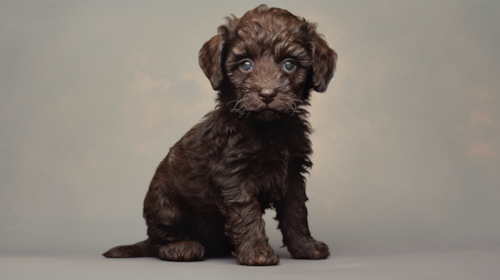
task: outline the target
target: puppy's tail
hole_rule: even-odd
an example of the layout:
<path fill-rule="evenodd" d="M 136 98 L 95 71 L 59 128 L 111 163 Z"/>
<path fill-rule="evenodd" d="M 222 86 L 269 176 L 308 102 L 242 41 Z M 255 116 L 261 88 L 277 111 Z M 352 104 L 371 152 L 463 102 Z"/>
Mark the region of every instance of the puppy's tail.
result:
<path fill-rule="evenodd" d="M 154 257 L 155 255 L 149 239 L 140 242 L 132 245 L 120 246 L 115 247 L 102 254 L 104 256 L 108 258 L 124 258 L 147 257 Z"/>

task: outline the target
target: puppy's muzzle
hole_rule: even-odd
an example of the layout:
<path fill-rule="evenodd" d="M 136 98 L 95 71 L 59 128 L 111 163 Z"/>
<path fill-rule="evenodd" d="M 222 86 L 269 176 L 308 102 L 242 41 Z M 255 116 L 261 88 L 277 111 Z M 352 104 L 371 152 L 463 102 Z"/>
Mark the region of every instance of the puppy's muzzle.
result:
<path fill-rule="evenodd" d="M 268 104 L 275 100 L 277 94 L 276 90 L 272 89 L 261 89 L 259 93 L 260 100 L 267 104 Z"/>

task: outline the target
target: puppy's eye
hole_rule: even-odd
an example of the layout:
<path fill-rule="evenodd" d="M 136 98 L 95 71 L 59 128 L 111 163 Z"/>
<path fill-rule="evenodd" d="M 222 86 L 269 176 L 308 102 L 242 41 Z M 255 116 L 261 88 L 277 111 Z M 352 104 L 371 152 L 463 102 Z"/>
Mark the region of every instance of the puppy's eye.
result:
<path fill-rule="evenodd" d="M 286 61 L 283 65 L 283 70 L 288 71 L 286 72 L 290 72 L 294 70 L 296 66 L 294 62 L 290 61 Z"/>
<path fill-rule="evenodd" d="M 243 61 L 245 62 L 242 62 L 239 66 L 241 70 L 245 72 L 249 71 L 253 69 L 253 67 L 252 63 L 248 61 Z"/>

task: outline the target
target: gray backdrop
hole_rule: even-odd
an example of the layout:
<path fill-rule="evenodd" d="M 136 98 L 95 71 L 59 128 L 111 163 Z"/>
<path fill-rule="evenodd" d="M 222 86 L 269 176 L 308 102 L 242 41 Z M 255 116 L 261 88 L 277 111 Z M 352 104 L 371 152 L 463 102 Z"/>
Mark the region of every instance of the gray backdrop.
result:
<path fill-rule="evenodd" d="M 145 238 L 146 227 L 142 218 L 142 202 L 155 168 L 176 141 L 214 107 L 215 94 L 198 65 L 197 56 L 202 44 L 216 34 L 216 29 L 231 12 L 239 17 L 262 1 L 2 1 L 0 9 L 0 251 L 101 253 L 113 246 L 133 243 Z M 308 179 L 309 219 L 313 236 L 326 242 L 334 255 L 362 252 L 400 251 L 436 247 L 499 246 L 500 226 L 500 39 L 498 35 L 500 1 L 267 1 L 267 5 L 281 7 L 320 25 L 318 29 L 340 56 L 336 75 L 326 94 L 313 93 L 310 120 L 313 127 L 314 166 Z M 281 237 L 272 218 L 274 211 L 268 211 L 265 217 L 273 247 L 279 248 Z"/>

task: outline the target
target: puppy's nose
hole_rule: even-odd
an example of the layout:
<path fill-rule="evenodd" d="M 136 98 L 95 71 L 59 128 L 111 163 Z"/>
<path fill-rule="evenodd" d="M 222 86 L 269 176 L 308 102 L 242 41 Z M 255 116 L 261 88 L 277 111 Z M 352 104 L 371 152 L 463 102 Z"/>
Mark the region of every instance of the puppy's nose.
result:
<path fill-rule="evenodd" d="M 277 94 L 275 90 L 273 89 L 263 89 L 259 92 L 259 96 L 261 100 L 267 104 L 272 102 L 275 98 Z"/>

